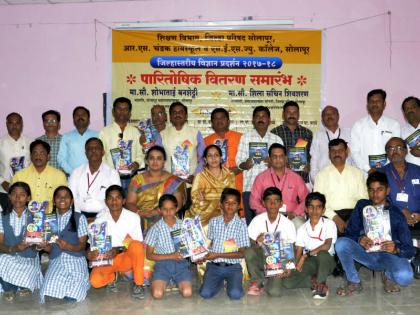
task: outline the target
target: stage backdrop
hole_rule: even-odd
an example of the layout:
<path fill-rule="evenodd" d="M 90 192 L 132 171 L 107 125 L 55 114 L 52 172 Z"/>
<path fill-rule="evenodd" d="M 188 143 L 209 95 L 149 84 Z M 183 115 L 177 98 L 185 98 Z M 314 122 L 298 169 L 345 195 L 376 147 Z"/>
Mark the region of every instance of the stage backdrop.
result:
<path fill-rule="evenodd" d="M 272 124 L 270 128 L 282 123 L 282 107 L 285 101 L 294 100 L 299 103 L 301 115 L 301 124 L 315 131 L 320 126 L 321 84 L 321 70 L 322 32 L 317 30 L 236 30 L 172 31 L 112 30 L 112 98 L 123 96 L 130 98 L 133 103 L 132 123 L 150 116 L 150 109 L 155 104 L 160 104 L 168 108 L 173 101 L 182 101 L 189 109 L 188 121 L 191 125 L 200 128 L 205 135 L 211 133 L 210 114 L 215 107 L 223 107 L 230 112 L 231 129 L 243 132 L 252 128 L 252 110 L 259 105 L 267 106 L 271 110 Z"/>

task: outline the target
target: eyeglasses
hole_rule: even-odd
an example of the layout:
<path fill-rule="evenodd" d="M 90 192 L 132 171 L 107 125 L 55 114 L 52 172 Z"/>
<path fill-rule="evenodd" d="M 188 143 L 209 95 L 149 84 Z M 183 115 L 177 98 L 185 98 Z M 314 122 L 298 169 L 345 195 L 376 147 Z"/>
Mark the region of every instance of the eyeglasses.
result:
<path fill-rule="evenodd" d="M 390 153 L 397 152 L 401 152 L 405 150 L 407 148 L 403 146 L 391 146 L 387 148 L 386 147 L 386 151 Z"/>
<path fill-rule="evenodd" d="M 47 125 L 54 125 L 58 123 L 58 120 L 54 119 L 48 119 L 44 120 L 44 123 Z"/>

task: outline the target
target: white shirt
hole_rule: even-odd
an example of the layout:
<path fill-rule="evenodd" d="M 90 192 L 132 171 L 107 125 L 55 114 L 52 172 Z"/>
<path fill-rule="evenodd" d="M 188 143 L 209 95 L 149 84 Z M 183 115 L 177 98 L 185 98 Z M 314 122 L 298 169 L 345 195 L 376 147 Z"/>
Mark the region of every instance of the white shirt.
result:
<path fill-rule="evenodd" d="M 402 139 L 406 140 L 405 139 L 417 130 L 420 129 L 420 122 L 417 126 L 417 128 L 414 128 L 411 124 L 407 123 L 402 127 Z M 406 157 L 406 161 L 410 163 L 415 164 L 420 166 L 420 157 L 416 157 L 411 154 L 410 150 L 411 149 L 407 147 L 408 151 L 408 153 Z"/>
<path fill-rule="evenodd" d="M 267 153 L 270 146 L 275 143 L 283 144 L 283 140 L 278 136 L 274 134 L 267 130 L 267 132 L 262 139 L 259 134 L 254 128 L 253 130 L 242 135 L 238 148 L 238 151 L 236 157 L 236 164 L 239 165 L 244 162 L 249 158 L 249 142 L 258 142 L 267 143 Z M 254 164 L 251 169 L 243 172 L 243 192 L 250 192 L 255 178 L 258 174 L 267 169 L 267 165 L 263 162 L 259 164 Z"/>
<path fill-rule="evenodd" d="M 334 133 L 326 128 L 323 128 L 314 135 L 310 150 L 311 160 L 310 165 L 311 163 L 310 179 L 313 184 L 318 172 L 325 167 L 331 164 L 329 157 L 329 149 L 328 145 L 329 141 L 335 139 L 339 138 L 345 140 L 350 146 L 350 138 L 351 132 L 349 128 L 343 128 L 339 127 Z M 353 164 L 351 157 L 349 156 L 346 162 L 348 164 Z"/>
<path fill-rule="evenodd" d="M 400 137 L 401 133 L 400 125 L 396 120 L 383 116 L 378 120 L 378 124 L 376 124 L 369 115 L 355 122 L 351 131 L 351 145 L 352 157 L 357 167 L 367 173 L 370 169 L 369 162 L 369 155 L 374 155 L 385 154 L 385 146 L 387 141 L 392 137 Z"/>
<path fill-rule="evenodd" d="M 123 246 L 123 241 L 128 234 L 133 240 L 136 240 L 142 242 L 143 238 L 140 220 L 140 216 L 139 215 L 124 208 L 117 222 L 115 222 L 111 215 L 110 210 L 108 209 L 95 218 L 94 224 L 100 224 L 107 221 L 107 235 L 111 235 L 112 247 L 118 247 Z"/>
<path fill-rule="evenodd" d="M 276 219 L 273 223 L 270 223 L 267 212 L 265 212 L 260 214 L 253 218 L 253 219 L 248 227 L 248 233 L 250 238 L 255 241 L 261 233 L 272 233 L 280 231 L 281 240 L 287 243 L 295 243 L 296 239 L 296 230 L 294 224 L 286 217 L 279 213 Z"/>
<path fill-rule="evenodd" d="M 29 148 L 32 141 L 31 139 L 23 135 L 16 141 L 8 134 L 5 134 L 0 140 L 0 192 L 5 192 L 1 185 L 5 181 L 10 183 L 12 178 L 14 174 L 10 165 L 10 162 L 13 157 L 20 157 L 24 156 L 24 167 L 28 166 L 31 163 L 30 158 L 30 153 Z"/>
<path fill-rule="evenodd" d="M 334 255 L 334 245 L 337 239 L 337 229 L 335 224 L 332 220 L 322 217 L 318 223 L 313 231 L 310 224 L 310 220 L 306 221 L 302 226 L 300 226 L 297 232 L 297 236 L 295 246 L 303 247 L 306 252 L 310 251 L 324 244 L 326 239 L 332 239 L 331 247 L 328 251 L 330 255 Z"/>
<path fill-rule="evenodd" d="M 106 163 L 103 162 L 96 173 L 91 174 L 89 167 L 89 164 L 82 165 L 75 169 L 72 173 L 69 180 L 69 186 L 73 193 L 74 197 L 75 212 L 81 212 L 98 213 L 106 209 L 105 200 L 105 192 L 108 187 L 112 185 L 121 185 L 119 174 L 116 170 L 109 167 Z"/>

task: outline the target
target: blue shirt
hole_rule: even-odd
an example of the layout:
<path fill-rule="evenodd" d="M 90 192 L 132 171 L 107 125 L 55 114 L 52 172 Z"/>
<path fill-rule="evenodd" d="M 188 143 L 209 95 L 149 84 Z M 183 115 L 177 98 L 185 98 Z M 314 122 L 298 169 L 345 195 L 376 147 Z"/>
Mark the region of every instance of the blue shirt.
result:
<path fill-rule="evenodd" d="M 391 191 L 389 197 L 394 205 L 398 207 L 401 210 L 405 208 L 408 208 L 410 212 L 415 212 L 420 213 L 420 166 L 414 165 L 416 164 L 406 163 L 405 174 L 403 178 L 401 178 L 392 163 L 389 163 L 377 171 L 379 171 L 386 174 L 388 179 Z M 403 192 L 408 195 L 408 202 L 402 201 L 397 201 L 397 194 Z"/>
<path fill-rule="evenodd" d="M 154 248 L 156 254 L 171 254 L 175 252 L 174 244 L 170 233 L 175 230 L 182 228 L 182 220 L 176 219 L 175 225 L 171 227 L 167 225 L 163 218 L 151 227 L 147 233 L 144 243 L 149 246 Z"/>
<path fill-rule="evenodd" d="M 395 243 L 400 252 L 399 252 L 398 256 L 409 259 L 413 257 L 415 253 L 415 250 L 412 244 L 411 233 L 405 218 L 401 211 L 396 206 L 391 203 L 389 206 L 384 208 L 389 211 L 390 216 L 391 232 L 392 239 Z M 362 212 L 364 207 L 368 205 L 373 205 L 372 201 L 364 199 L 360 199 L 357 203 L 350 218 L 344 235 L 358 243 L 359 238 L 365 235 Z"/>
<path fill-rule="evenodd" d="M 88 129 L 82 135 L 75 129 L 71 131 L 63 134 L 60 145 L 57 157 L 58 163 L 63 170 L 64 170 L 66 174 L 71 174 L 74 169 L 83 164 L 87 163 L 87 160 L 85 152 L 85 144 L 88 139 L 94 137 L 98 137 L 98 132 Z"/>

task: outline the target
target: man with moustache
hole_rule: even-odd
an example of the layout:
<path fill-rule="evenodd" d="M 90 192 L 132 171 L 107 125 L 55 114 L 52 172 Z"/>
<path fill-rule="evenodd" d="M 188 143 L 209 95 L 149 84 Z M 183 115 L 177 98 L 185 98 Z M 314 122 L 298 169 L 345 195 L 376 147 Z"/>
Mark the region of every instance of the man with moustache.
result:
<path fill-rule="evenodd" d="M 65 133 L 62 137 L 58 154 L 57 159 L 60 166 L 68 176 L 72 173 L 74 169 L 87 162 L 85 151 L 85 144 L 88 139 L 98 136 L 98 132 L 92 130 L 88 128 L 90 123 L 90 113 L 88 109 L 82 106 L 78 106 L 73 111 L 73 122 L 75 129 L 69 132 Z"/>
<path fill-rule="evenodd" d="M 410 96 L 405 99 L 402 104 L 402 108 L 404 116 L 407 122 L 402 128 L 402 138 L 406 139 L 412 134 L 420 129 L 420 99 L 414 96 Z M 418 145 L 417 147 L 409 148 L 408 153 L 406 157 L 406 161 L 420 166 L 420 148 Z"/>
<path fill-rule="evenodd" d="M 317 175 L 315 181 L 314 191 L 320 192 L 326 196 L 326 210 L 324 215 L 335 222 L 340 233 L 344 233 L 347 223 L 334 211 L 345 209 L 353 209 L 358 200 L 368 198 L 364 175 L 359 169 L 350 165 L 346 162 L 349 152 L 346 142 L 341 137 L 330 141 L 328 145 L 329 149 L 329 156 L 331 164 L 322 169 Z"/>
<path fill-rule="evenodd" d="M 350 141 L 350 128 L 343 128 L 339 126 L 339 112 L 336 107 L 329 105 L 322 110 L 321 117 L 324 128 L 317 132 L 314 136 L 310 150 L 311 160 L 310 180 L 314 184 L 317 173 L 322 169 L 330 164 L 328 144 L 333 139 L 342 139 L 349 143 Z M 348 158 L 347 163 L 351 164 L 351 158 Z"/>
<path fill-rule="evenodd" d="M 236 157 L 236 163 L 239 169 L 243 171 L 243 192 L 242 194 L 247 225 L 249 225 L 255 215 L 255 211 L 251 209 L 249 204 L 252 186 L 256 176 L 263 171 L 267 169 L 267 165 L 269 161 L 268 152 L 268 148 L 274 143 L 283 144 L 283 140 L 279 137 L 272 133 L 268 132 L 268 128 L 270 124 L 270 112 L 268 108 L 264 106 L 256 106 L 253 112 L 253 117 L 252 121 L 254 128 L 253 130 L 242 135 L 239 145 Z M 259 163 L 255 163 L 250 155 L 250 143 L 258 143 L 264 145 L 265 143 L 267 150 L 266 155 L 262 156 L 262 161 Z"/>
<path fill-rule="evenodd" d="M 376 89 L 370 91 L 367 95 L 367 110 L 369 115 L 357 121 L 353 126 L 351 133 L 351 143 L 352 157 L 357 167 L 361 170 L 365 172 L 365 174 L 374 172 L 376 170 L 369 165 L 369 156 L 385 154 L 384 148 L 387 141 L 392 137 L 400 137 L 401 131 L 400 124 L 395 120 L 387 117 L 383 115 L 386 105 L 386 92 L 381 89 Z"/>
<path fill-rule="evenodd" d="M 159 145 L 162 146 L 162 142 L 160 132 L 161 132 L 166 128 L 167 116 L 164 105 L 157 105 L 159 104 L 155 105 L 151 108 L 151 119 L 153 127 L 159 132 L 155 135 L 157 136 L 152 139 L 152 141 L 155 145 Z M 140 131 L 140 144 L 141 144 L 143 148 L 143 152 L 147 151 L 146 150 L 146 137 L 143 131 L 141 129 Z M 152 145 L 149 143 L 147 147 L 150 148 Z"/>
<path fill-rule="evenodd" d="M 295 147 L 299 139 L 307 142 L 305 149 L 307 158 L 307 164 L 304 170 L 296 172 L 303 178 L 306 183 L 309 182 L 310 160 L 311 159 L 310 152 L 311 145 L 313 136 L 312 131 L 304 127 L 299 124 L 299 115 L 300 117 L 299 107 L 298 103 L 294 101 L 287 101 L 283 107 L 283 124 L 271 130 L 271 134 L 272 133 L 280 137 L 283 141 L 287 150 L 289 151 L 289 149 Z"/>

